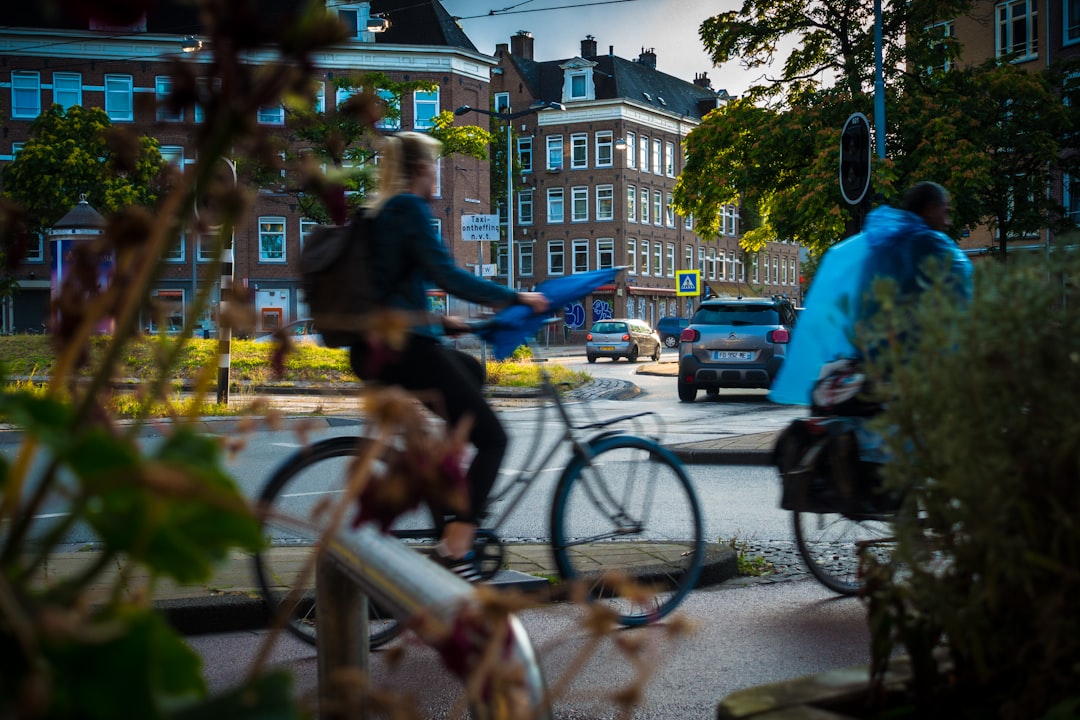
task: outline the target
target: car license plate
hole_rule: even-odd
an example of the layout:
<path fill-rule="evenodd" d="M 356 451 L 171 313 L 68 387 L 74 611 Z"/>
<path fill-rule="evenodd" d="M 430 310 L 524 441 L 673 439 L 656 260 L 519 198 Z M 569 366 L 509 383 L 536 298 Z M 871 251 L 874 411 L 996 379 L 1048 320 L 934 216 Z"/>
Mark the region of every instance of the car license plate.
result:
<path fill-rule="evenodd" d="M 614 351 L 615 348 L 612 346 L 601 346 L 598 348 L 602 351 Z"/>
<path fill-rule="evenodd" d="M 730 360 L 752 360 L 754 356 L 754 352 L 744 351 L 713 351 L 712 358 L 715 361 Z"/>

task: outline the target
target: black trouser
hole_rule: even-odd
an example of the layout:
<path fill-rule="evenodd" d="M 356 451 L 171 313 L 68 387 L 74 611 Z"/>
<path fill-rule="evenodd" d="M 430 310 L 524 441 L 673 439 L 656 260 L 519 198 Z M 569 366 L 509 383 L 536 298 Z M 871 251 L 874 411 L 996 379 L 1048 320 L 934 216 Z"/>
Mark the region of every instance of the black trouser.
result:
<path fill-rule="evenodd" d="M 453 425 L 468 417 L 472 423 L 469 439 L 476 451 L 466 476 L 468 482 L 470 506 L 467 512 L 456 514 L 455 519 L 479 524 L 507 448 L 508 438 L 496 414 L 484 399 L 482 390 L 486 377 L 486 368 L 473 356 L 445 345 L 432 338 L 410 335 L 405 349 L 373 373 L 364 374 L 359 370 L 370 365 L 365 348 L 353 346 L 350 357 L 352 368 L 361 378 L 399 386 L 407 390 L 427 394 L 433 393 L 438 397 L 422 398 L 430 409 Z"/>

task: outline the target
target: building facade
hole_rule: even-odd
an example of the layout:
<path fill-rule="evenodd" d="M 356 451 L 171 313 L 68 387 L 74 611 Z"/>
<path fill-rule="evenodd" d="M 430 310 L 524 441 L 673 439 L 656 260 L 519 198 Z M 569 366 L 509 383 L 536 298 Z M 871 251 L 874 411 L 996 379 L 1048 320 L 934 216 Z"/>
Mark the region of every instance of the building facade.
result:
<path fill-rule="evenodd" d="M 581 43 L 580 56 L 538 62 L 531 34 L 522 30 L 494 51 L 498 62 L 491 81 L 495 112 L 515 114 L 543 104 L 559 103 L 562 109 L 545 109 L 510 121 L 516 157 L 511 231 L 514 242 L 501 245 L 498 261 L 500 275 L 507 276 L 507 245 L 513 248 L 513 276 L 518 287 L 533 287 L 548 277 L 625 265 L 615 284 L 567 310 L 566 318 L 572 329 L 587 329 L 595 320 L 611 317 L 639 318 L 654 326 L 664 316 L 688 317 L 700 297 L 677 295 L 676 278 L 678 270 L 700 270 L 703 295 L 798 295 L 798 246 L 774 242 L 760 253 L 748 254 L 739 247 L 740 230 L 738 206 L 727 207 L 722 237 L 704 240 L 695 233 L 693 219 L 678 216 L 671 207 L 672 193 L 683 163 L 683 140 L 705 115 L 727 100 L 726 92 L 714 90 L 704 72 L 691 83 L 657 71 L 655 52 L 643 50 L 635 60 L 597 52 L 597 42 L 589 35 Z"/>

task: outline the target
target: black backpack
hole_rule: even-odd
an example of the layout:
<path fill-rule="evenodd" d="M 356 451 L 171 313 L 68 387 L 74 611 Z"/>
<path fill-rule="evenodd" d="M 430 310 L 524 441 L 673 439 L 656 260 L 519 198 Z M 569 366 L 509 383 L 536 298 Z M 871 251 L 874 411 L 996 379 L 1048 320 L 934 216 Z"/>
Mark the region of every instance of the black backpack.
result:
<path fill-rule="evenodd" d="M 369 262 L 374 231 L 374 219 L 369 217 L 364 209 L 358 209 L 346 224 L 338 226 L 318 226 L 306 237 L 300 257 L 301 286 L 316 329 L 322 336 L 326 347 L 352 346 L 363 340 L 367 315 L 378 308 L 377 291 L 373 286 Z"/>

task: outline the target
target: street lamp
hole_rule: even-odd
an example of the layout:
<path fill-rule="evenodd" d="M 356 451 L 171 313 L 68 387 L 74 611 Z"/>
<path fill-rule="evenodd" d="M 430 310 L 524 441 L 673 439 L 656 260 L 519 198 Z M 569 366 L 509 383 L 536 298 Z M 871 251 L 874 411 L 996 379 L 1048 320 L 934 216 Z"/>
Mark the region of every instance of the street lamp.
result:
<path fill-rule="evenodd" d="M 564 106 L 557 102 L 546 101 L 531 106 L 526 110 L 510 113 L 504 113 L 471 107 L 467 105 L 457 108 L 454 112 L 454 116 L 460 116 L 469 112 L 475 112 L 506 121 L 507 151 L 506 159 L 507 169 L 507 248 L 508 253 L 507 286 L 515 290 L 513 239 L 513 169 L 511 139 L 512 120 L 547 109 L 564 110 Z"/>

